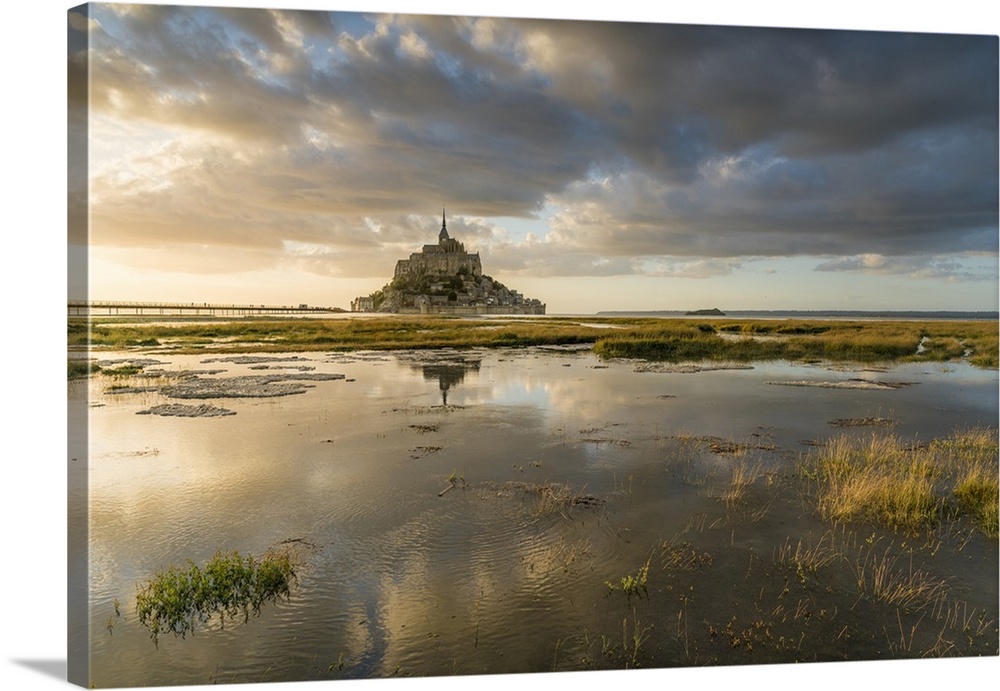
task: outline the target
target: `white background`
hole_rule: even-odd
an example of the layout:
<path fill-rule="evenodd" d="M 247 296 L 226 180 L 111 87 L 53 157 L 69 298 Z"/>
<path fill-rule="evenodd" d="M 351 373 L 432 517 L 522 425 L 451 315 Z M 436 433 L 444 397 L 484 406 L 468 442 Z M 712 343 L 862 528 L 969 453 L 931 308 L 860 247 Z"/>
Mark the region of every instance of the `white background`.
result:
<path fill-rule="evenodd" d="M 66 484 L 65 345 L 66 12 L 74 3 L 49 0 L 22 0 L 4 5 L 2 50 L 3 194 L 3 296 L 6 300 L 3 321 L 2 445 L 0 451 L 3 493 L 2 590 L 0 677 L 4 689 L 65 688 L 66 632 Z M 911 0 L 842 0 L 828 5 L 770 0 L 691 0 L 654 9 L 647 0 L 618 0 L 614 2 L 537 0 L 374 0 L 270 0 L 212 0 L 203 4 L 218 5 L 477 15 L 523 16 L 692 23 L 895 30 L 997 35 L 1000 12 L 991 0 L 952 0 L 946 3 L 915 3 Z M 596 689 L 612 684 L 716 687 L 723 684 L 748 687 L 831 689 L 919 684 L 925 688 L 947 688 L 1000 678 L 1000 658 L 666 670 L 476 678 L 327 682 L 239 685 L 238 689 L 296 690 L 334 688 L 393 689 L 501 689 L 515 683 L 525 688 L 547 688 L 572 683 L 575 688 Z"/>

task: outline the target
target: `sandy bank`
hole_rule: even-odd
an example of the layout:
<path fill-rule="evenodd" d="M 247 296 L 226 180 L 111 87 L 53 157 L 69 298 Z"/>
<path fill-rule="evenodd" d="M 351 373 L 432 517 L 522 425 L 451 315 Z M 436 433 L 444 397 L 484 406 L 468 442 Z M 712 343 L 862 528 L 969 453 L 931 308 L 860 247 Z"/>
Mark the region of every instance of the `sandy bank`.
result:
<path fill-rule="evenodd" d="M 153 415 L 179 417 L 218 417 L 236 415 L 235 411 L 207 404 L 197 405 L 171 404 L 162 404 L 143 410 L 137 412 L 138 415 Z"/>

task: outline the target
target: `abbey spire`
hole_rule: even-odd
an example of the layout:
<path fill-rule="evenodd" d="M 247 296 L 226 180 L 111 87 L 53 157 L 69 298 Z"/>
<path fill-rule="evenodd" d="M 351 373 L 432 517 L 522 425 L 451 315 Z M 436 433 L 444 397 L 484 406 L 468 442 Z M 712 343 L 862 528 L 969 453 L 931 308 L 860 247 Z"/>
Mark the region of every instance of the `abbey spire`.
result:
<path fill-rule="evenodd" d="M 449 239 L 449 236 L 446 225 L 445 210 L 443 206 L 442 213 L 442 224 L 441 229 L 439 235 L 439 240 L 445 240 Z"/>

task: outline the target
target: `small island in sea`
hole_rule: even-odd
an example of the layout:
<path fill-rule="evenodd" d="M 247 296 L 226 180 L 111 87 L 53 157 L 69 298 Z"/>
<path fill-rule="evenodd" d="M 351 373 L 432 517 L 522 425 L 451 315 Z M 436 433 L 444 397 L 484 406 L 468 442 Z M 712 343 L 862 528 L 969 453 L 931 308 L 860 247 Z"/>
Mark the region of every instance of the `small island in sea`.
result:
<path fill-rule="evenodd" d="M 699 309 L 685 312 L 685 315 L 690 316 L 725 316 L 725 313 L 716 307 L 717 308 Z"/>

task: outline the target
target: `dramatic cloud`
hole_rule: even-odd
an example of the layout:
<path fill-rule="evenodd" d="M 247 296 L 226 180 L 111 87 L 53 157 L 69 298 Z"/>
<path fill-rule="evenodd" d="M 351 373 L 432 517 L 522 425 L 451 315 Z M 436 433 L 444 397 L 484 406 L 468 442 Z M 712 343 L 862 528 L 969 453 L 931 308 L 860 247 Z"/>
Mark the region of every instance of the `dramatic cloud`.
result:
<path fill-rule="evenodd" d="M 969 268 L 951 258 L 935 256 L 920 256 L 888 257 L 878 254 L 865 254 L 852 257 L 840 257 L 820 264 L 816 267 L 816 271 L 835 272 L 843 271 L 868 273 L 884 275 L 899 275 L 917 279 L 942 279 L 950 282 L 967 281 L 996 281 L 996 266 Z"/>
<path fill-rule="evenodd" d="M 92 242 L 96 247 L 235 247 L 265 263 L 295 262 L 321 274 L 385 276 L 387 265 L 433 237 L 436 215 L 445 203 L 462 239 L 491 255 L 491 266 L 537 276 L 582 275 L 719 276 L 739 269 L 742 258 L 815 256 L 823 271 L 881 271 L 910 276 L 978 277 L 962 267 L 962 257 L 998 252 L 998 38 L 985 36 L 334 13 L 96 4 L 87 18 L 71 15 L 70 32 L 89 31 L 90 93 L 71 92 L 71 109 L 90 104 Z M 512 234 L 493 218 L 535 219 L 540 230 L 530 237 Z M 71 53 L 71 69 L 83 65 L 84 52 Z"/>

